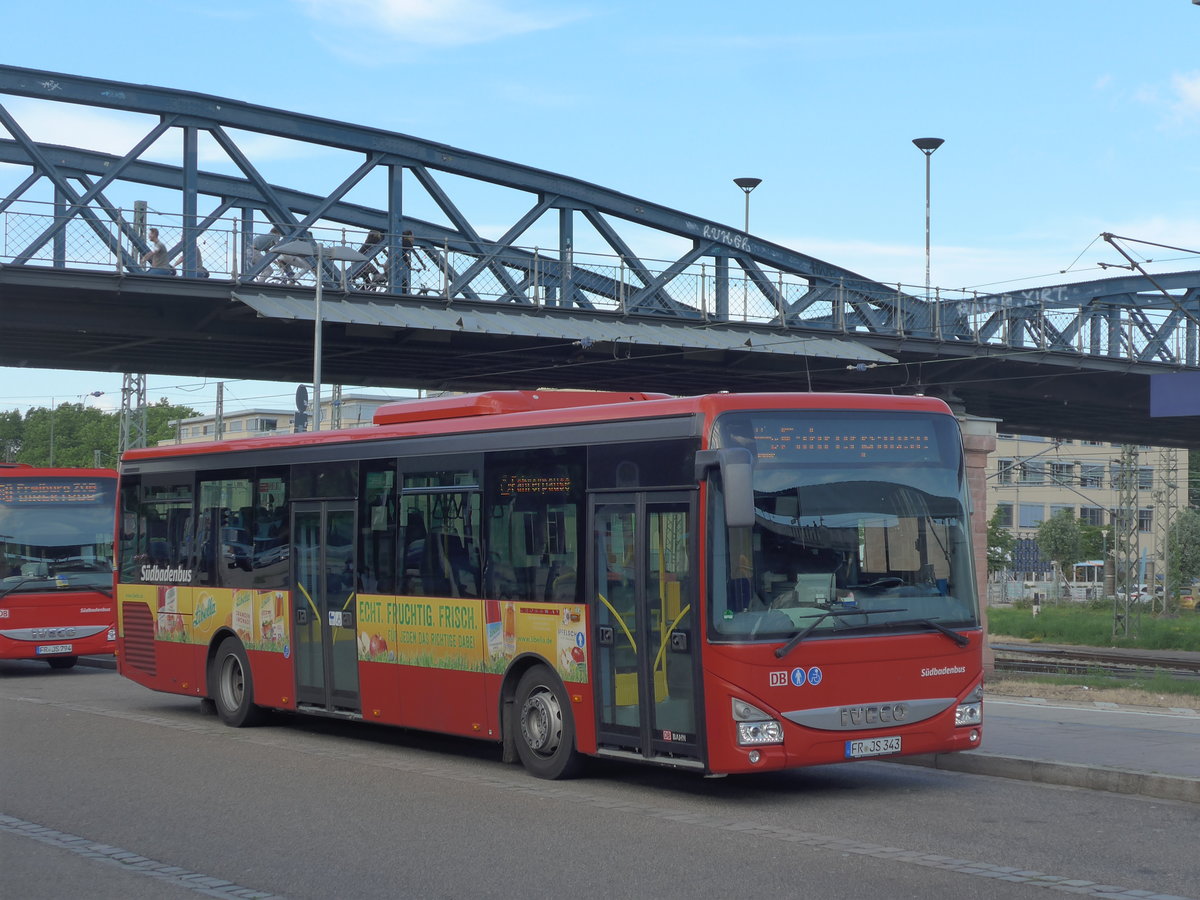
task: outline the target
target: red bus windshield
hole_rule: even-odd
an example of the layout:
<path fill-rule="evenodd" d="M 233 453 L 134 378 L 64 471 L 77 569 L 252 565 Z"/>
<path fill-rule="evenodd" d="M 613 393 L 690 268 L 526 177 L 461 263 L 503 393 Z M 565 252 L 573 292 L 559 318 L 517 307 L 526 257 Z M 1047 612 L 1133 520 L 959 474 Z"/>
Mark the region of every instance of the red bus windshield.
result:
<path fill-rule="evenodd" d="M 113 522 L 115 510 L 115 473 L 109 477 L 90 475 L 10 475 L 0 479 L 0 552 L 3 566 L 0 590 L 3 594 L 40 593 L 70 590 L 99 590 L 111 592 L 112 578 Z"/>
<path fill-rule="evenodd" d="M 754 462 L 755 523 L 748 528 L 714 529 L 714 576 L 709 617 L 715 634 L 728 639 L 774 641 L 803 629 L 815 637 L 855 636 L 928 620 L 955 627 L 972 627 L 979 624 L 972 570 L 968 507 L 962 475 L 961 443 L 949 416 L 807 410 L 724 413 L 717 421 L 715 445 L 750 448 Z"/>

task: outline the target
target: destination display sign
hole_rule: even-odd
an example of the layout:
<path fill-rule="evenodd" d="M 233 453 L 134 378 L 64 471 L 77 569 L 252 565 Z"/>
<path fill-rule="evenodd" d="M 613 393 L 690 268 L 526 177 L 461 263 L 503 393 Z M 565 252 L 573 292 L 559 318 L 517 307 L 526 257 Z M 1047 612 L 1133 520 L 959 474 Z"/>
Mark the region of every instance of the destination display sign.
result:
<path fill-rule="evenodd" d="M 572 488 L 572 478 L 566 475 L 507 474 L 500 477 L 499 484 L 499 492 L 501 496 L 560 494 L 570 493 Z"/>
<path fill-rule="evenodd" d="M 729 422 L 722 421 L 723 446 L 749 446 L 758 460 L 779 462 L 846 463 L 907 463 L 940 461 L 941 449 L 937 424 L 927 416 L 789 416 L 750 414 L 748 418 L 741 414 Z"/>
<path fill-rule="evenodd" d="M 50 505 L 91 504 L 105 501 L 109 486 L 95 479 L 78 479 L 62 478 L 40 479 L 0 479 L 0 505 Z"/>

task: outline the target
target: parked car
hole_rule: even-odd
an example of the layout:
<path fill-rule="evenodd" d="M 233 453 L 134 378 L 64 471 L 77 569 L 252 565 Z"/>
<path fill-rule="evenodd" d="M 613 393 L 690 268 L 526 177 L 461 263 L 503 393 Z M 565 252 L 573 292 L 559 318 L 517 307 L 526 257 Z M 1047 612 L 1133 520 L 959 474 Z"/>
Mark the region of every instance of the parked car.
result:
<path fill-rule="evenodd" d="M 1129 597 L 1132 602 L 1143 603 L 1150 603 L 1152 599 L 1161 599 L 1163 594 L 1163 587 L 1159 585 L 1150 586 L 1145 584 L 1136 585 L 1131 589 Z"/>
<path fill-rule="evenodd" d="M 246 571 L 251 571 L 252 546 L 248 534 L 244 529 L 232 527 L 225 527 L 221 529 L 222 548 L 222 555 L 227 568 L 240 568 Z"/>

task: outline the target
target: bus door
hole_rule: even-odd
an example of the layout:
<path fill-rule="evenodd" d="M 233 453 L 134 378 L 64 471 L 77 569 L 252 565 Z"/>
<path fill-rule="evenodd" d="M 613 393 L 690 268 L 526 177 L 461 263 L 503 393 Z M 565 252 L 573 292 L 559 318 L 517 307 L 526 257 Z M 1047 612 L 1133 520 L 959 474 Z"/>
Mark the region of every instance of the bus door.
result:
<path fill-rule="evenodd" d="M 671 758 L 675 764 L 701 766 L 700 718 L 694 560 L 695 506 L 688 493 L 640 493 L 595 495 L 590 499 L 590 545 L 592 582 L 589 594 L 596 666 L 594 685 L 597 714 L 597 736 L 601 754 L 656 759 Z"/>
<path fill-rule="evenodd" d="M 356 611 L 355 504 L 347 501 L 305 501 L 294 503 L 292 508 L 293 570 L 292 608 L 298 704 L 330 711 L 355 712 L 360 710 L 356 632 Z"/>

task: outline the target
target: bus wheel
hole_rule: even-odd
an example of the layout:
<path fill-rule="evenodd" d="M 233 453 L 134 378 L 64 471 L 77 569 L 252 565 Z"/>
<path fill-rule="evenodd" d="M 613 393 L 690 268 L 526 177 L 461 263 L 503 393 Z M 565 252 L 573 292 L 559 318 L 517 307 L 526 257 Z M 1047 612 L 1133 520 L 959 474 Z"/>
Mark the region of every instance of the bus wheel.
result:
<path fill-rule="evenodd" d="M 77 664 L 78 656 L 63 656 L 61 657 L 52 657 L 47 659 L 50 668 L 63 670 L 72 668 Z"/>
<path fill-rule="evenodd" d="M 235 637 L 227 637 L 219 646 L 210 666 L 209 677 L 209 693 L 215 704 L 218 715 L 225 724 L 235 727 L 252 726 L 262 721 L 264 711 L 253 703 L 253 681 L 246 653 L 240 641 Z"/>
<path fill-rule="evenodd" d="M 583 757 L 576 751 L 573 719 L 568 699 L 558 678 L 544 666 L 534 666 L 523 675 L 517 685 L 514 706 L 518 734 L 515 741 L 520 758 L 526 769 L 536 777 L 551 779 L 571 778 L 582 769 Z"/>

